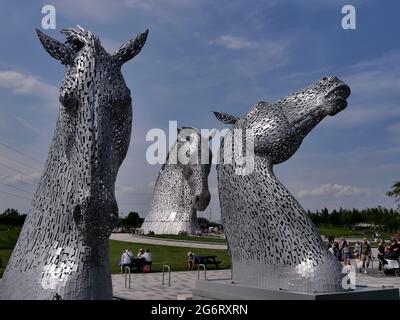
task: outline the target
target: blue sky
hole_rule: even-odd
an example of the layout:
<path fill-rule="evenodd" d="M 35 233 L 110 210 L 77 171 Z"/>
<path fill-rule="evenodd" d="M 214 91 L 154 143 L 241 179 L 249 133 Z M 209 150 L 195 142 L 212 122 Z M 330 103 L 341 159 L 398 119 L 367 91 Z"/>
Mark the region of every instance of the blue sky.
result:
<path fill-rule="evenodd" d="M 150 204 L 153 185 L 160 167 L 147 164 L 144 154 L 150 143 L 145 141 L 145 133 L 152 128 L 168 129 L 168 120 L 177 120 L 179 126 L 194 126 L 200 128 L 223 128 L 209 111 L 216 110 L 242 116 L 259 100 L 272 101 L 314 82 L 323 76 L 335 75 L 350 85 L 352 92 L 347 109 L 335 117 L 327 118 L 307 136 L 298 152 L 289 160 L 275 168 L 278 177 L 306 208 L 367 207 L 380 205 L 393 207 L 395 203 L 384 194 L 395 180 L 400 178 L 400 93 L 400 43 L 398 39 L 400 3 L 396 1 L 342 1 L 338 0 L 278 1 L 145 0 L 96 1 L 34 1 L 2 2 L 0 16 L 0 181 L 7 184 L 0 184 L 0 211 L 12 206 L 26 212 L 41 173 L 55 125 L 58 111 L 57 92 L 63 77 L 63 66 L 44 51 L 35 34 L 35 28 L 41 27 L 41 7 L 46 4 L 54 4 L 57 14 L 57 30 L 45 30 L 47 34 L 61 40 L 60 29 L 78 24 L 98 35 L 106 48 L 113 52 L 128 39 L 149 27 L 150 31 L 146 45 L 138 56 L 122 68 L 126 83 L 133 93 L 134 122 L 131 146 L 118 178 L 116 189 L 121 213 L 136 209 L 144 217 Z M 344 4 L 354 4 L 357 14 L 357 30 L 341 29 L 341 9 Z M 219 208 L 215 171 L 213 167 L 209 182 L 212 198 L 210 206 L 213 219 L 219 218 Z M 39 161 L 23 156 L 9 149 L 5 145 L 20 151 Z M 211 215 L 208 209 L 203 215 Z"/>

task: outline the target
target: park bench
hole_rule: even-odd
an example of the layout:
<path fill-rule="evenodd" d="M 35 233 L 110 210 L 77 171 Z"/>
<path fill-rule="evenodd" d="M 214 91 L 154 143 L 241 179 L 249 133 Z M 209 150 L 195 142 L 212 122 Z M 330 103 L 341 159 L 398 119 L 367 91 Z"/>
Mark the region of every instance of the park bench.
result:
<path fill-rule="evenodd" d="M 195 261 L 195 265 L 204 264 L 208 269 L 208 265 L 215 265 L 215 268 L 218 269 L 220 263 L 222 263 L 222 261 L 220 261 L 216 260 L 217 256 L 198 256 L 196 260 Z"/>

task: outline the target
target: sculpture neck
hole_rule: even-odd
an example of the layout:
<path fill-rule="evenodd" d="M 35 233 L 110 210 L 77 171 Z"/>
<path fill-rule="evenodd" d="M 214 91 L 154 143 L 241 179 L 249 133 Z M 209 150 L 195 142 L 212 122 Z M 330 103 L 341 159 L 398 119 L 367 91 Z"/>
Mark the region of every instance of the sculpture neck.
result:
<path fill-rule="evenodd" d="M 183 175 L 183 171 L 181 166 L 177 165 L 173 165 L 167 164 L 160 172 L 156 184 L 155 188 L 155 192 L 153 202 L 163 204 L 162 208 L 158 208 L 169 212 L 174 211 L 182 211 L 183 207 L 186 211 L 191 209 L 191 202 L 190 189 L 189 185 Z"/>
<path fill-rule="evenodd" d="M 93 247 L 87 246 L 79 236 L 71 213 L 73 188 L 71 176 L 71 170 L 62 151 L 59 134 L 56 133 L 52 141 L 49 154 L 43 174 L 33 200 L 33 204 L 22 229 L 17 243 L 8 264 L 1 283 L 5 298 L 22 299 L 29 297 L 33 299 L 51 299 L 56 292 L 66 299 L 112 299 L 111 277 L 109 267 L 108 241 Z M 70 295 L 64 297 L 69 291 Z M 57 127 L 56 132 L 60 132 Z"/>

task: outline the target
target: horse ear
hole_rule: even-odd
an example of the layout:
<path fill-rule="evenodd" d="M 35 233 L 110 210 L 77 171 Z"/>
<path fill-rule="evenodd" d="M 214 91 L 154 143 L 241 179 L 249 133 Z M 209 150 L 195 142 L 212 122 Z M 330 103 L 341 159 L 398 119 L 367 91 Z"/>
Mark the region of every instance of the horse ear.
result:
<path fill-rule="evenodd" d="M 36 29 L 37 34 L 40 41 L 46 51 L 54 58 L 60 61 L 61 61 L 62 64 L 67 65 L 72 65 L 73 63 L 74 58 L 75 54 L 74 51 L 67 46 L 48 36 L 42 32 L 40 30 Z"/>
<path fill-rule="evenodd" d="M 115 60 L 119 62 L 120 65 L 130 60 L 134 57 L 140 52 L 146 41 L 148 34 L 149 30 L 147 29 L 146 31 L 140 34 L 134 39 L 129 40 L 123 45 L 120 48 L 113 56 Z"/>
<path fill-rule="evenodd" d="M 214 114 L 217 119 L 221 122 L 225 124 L 235 124 L 239 119 L 239 118 L 232 115 L 230 115 L 226 113 L 219 112 L 213 111 Z"/>

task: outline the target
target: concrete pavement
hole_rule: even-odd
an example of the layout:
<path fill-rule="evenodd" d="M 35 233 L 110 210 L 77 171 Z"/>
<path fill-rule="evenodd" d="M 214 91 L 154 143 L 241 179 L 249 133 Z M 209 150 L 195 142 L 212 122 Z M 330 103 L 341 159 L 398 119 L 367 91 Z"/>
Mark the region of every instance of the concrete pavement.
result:
<path fill-rule="evenodd" d="M 159 245 L 173 246 L 182 247 L 197 248 L 210 249 L 215 249 L 226 250 L 228 245 L 224 244 L 212 243 L 189 241 L 162 239 L 151 238 L 149 237 L 125 233 L 112 233 L 110 240 L 126 241 L 124 242 L 139 243 Z"/>

